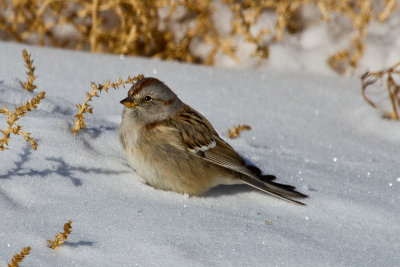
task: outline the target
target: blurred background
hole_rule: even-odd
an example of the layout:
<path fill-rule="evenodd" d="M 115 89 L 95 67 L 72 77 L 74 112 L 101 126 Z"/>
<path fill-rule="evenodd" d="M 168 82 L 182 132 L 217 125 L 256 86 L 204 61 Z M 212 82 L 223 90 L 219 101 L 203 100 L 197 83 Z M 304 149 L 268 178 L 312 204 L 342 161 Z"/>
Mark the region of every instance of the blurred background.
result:
<path fill-rule="evenodd" d="M 398 0 L 363 0 L 359 1 L 345 0 L 295 0 L 291 1 L 281 0 L 252 1 L 248 0 L 158 0 L 72 0 L 68 1 L 52 0 L 0 0 L 0 39 L 5 40 L 40 45 L 124 55 L 151 57 L 209 65 L 254 68 L 299 69 L 329 73 L 331 71 L 341 74 L 349 74 L 360 73 L 369 67 L 383 67 L 400 60 L 400 38 Z M 393 52 L 386 51 L 388 43 L 393 45 Z M 382 43 L 386 43 L 386 48 L 379 50 Z"/>

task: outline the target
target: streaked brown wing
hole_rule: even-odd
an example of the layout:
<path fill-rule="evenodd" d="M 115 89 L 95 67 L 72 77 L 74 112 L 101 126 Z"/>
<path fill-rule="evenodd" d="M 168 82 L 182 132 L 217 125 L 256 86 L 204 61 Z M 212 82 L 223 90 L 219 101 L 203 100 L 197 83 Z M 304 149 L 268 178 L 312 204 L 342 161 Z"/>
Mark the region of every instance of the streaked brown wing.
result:
<path fill-rule="evenodd" d="M 205 151 L 210 148 L 215 147 L 216 143 L 215 144 L 214 136 L 218 136 L 218 135 L 208 120 L 199 113 L 190 107 L 185 105 L 182 111 L 175 115 L 172 120 L 169 120 L 169 124 L 175 128 L 180 130 L 184 145 L 187 150 L 194 153 Z"/>
<path fill-rule="evenodd" d="M 236 171 L 254 178 L 258 180 L 258 177 L 246 167 L 246 163 L 237 153 L 234 149 L 219 137 L 215 137 L 216 146 L 207 150 L 203 152 L 204 155 L 199 154 L 198 156 L 200 156 L 206 160 L 229 169 Z"/>
<path fill-rule="evenodd" d="M 235 152 L 233 148 L 220 138 L 209 122 L 200 114 L 188 106 L 185 106 L 184 110 L 175 116 L 173 120 L 169 120 L 169 124 L 176 129 L 179 129 L 184 147 L 192 154 L 205 160 L 212 163 L 245 175 L 239 178 L 247 184 L 274 196 L 288 201 L 303 205 L 303 203 L 290 199 L 290 197 L 308 197 L 294 190 L 293 186 L 273 182 L 273 177 L 269 180 L 263 179 L 249 168 L 246 166 L 246 162 Z"/>
<path fill-rule="evenodd" d="M 175 128 L 180 130 L 184 146 L 187 150 L 195 155 L 220 166 L 242 173 L 255 179 L 260 179 L 253 172 L 246 167 L 246 163 L 234 150 L 234 149 L 221 139 L 215 130 L 207 119 L 189 106 L 185 105 L 182 111 L 175 115 L 173 120 L 168 121 Z"/>

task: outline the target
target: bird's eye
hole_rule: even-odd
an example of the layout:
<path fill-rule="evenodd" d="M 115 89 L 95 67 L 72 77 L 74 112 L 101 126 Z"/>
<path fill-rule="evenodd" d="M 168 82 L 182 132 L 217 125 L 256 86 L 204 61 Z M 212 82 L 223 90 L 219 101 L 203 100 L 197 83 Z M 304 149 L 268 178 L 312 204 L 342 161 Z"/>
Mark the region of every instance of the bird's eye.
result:
<path fill-rule="evenodd" d="M 152 100 L 151 96 L 145 96 L 144 100 L 147 101 L 148 101 Z"/>

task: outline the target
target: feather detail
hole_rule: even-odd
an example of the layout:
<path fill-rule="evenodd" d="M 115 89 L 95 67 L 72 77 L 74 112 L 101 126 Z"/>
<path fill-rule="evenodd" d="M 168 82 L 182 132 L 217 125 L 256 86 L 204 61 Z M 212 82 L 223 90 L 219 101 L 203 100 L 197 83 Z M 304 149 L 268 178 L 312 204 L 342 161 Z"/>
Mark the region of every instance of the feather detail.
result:
<path fill-rule="evenodd" d="M 218 136 L 218 135 L 206 118 L 205 118 L 199 113 L 187 105 L 183 105 L 182 110 L 172 117 L 167 123 L 172 127 L 178 129 L 181 135 L 183 143 L 186 149 L 190 152 L 194 154 L 206 151 L 215 147 L 216 146 L 216 142 L 213 136 Z"/>
<path fill-rule="evenodd" d="M 188 148 L 188 152 L 189 150 L 190 152 L 195 154 L 199 152 L 204 152 L 215 147 L 216 146 L 216 142 L 213 140 L 210 141 L 212 142 L 206 145 L 203 145 L 199 147 L 197 146 L 192 148 Z"/>
<path fill-rule="evenodd" d="M 287 190 L 277 187 L 273 189 L 272 190 L 269 186 L 268 187 L 269 183 L 259 184 L 261 183 L 256 183 L 256 181 L 250 180 L 246 177 L 243 177 L 241 180 L 246 184 L 257 189 L 262 191 L 270 195 L 283 200 L 296 204 L 300 205 L 305 206 L 305 204 L 299 201 L 292 199 L 288 196 L 288 190 Z M 308 197 L 307 196 L 298 192 L 293 190 L 291 197 L 304 198 Z M 276 184 L 279 185 L 281 184 Z"/>
<path fill-rule="evenodd" d="M 290 198 L 304 198 L 308 196 L 296 191 L 294 186 L 273 182 L 276 176 L 270 175 L 262 175 L 260 170 L 254 166 L 247 166 L 246 162 L 241 157 L 230 145 L 220 138 L 207 119 L 187 105 L 184 105 L 182 110 L 168 121 L 171 127 L 178 129 L 182 138 L 183 144 L 187 151 L 204 160 L 235 172 L 237 177 L 244 183 L 271 195 L 297 204 L 304 205 L 304 204 Z"/>

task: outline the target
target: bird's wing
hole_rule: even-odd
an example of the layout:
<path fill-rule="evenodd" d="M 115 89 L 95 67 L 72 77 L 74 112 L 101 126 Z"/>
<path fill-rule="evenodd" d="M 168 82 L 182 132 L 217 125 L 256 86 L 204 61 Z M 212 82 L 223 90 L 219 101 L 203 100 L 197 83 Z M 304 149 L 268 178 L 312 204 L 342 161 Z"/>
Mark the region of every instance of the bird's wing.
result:
<path fill-rule="evenodd" d="M 256 188 L 264 192 L 274 196 L 297 204 L 304 205 L 303 203 L 297 201 L 290 198 L 290 197 L 303 198 L 307 196 L 296 191 L 294 186 L 283 184 L 277 183 L 272 181 L 264 180 L 256 174 L 251 171 L 246 165 L 243 159 L 227 144 L 223 140 L 216 136 L 216 146 L 200 153 L 194 154 L 208 161 L 243 174 L 239 177 L 244 183 Z"/>
<path fill-rule="evenodd" d="M 293 186 L 272 182 L 273 176 L 266 179 L 252 171 L 252 167 L 247 166 L 245 161 L 237 154 L 231 146 L 221 139 L 208 120 L 196 111 L 187 105 L 182 111 L 175 115 L 174 119 L 169 121 L 175 128 L 180 129 L 183 144 L 187 151 L 194 155 L 214 164 L 218 165 L 242 174 L 240 178 L 243 182 L 249 185 L 276 197 L 300 204 L 303 204 L 288 197 L 308 197 L 296 191 Z"/>

